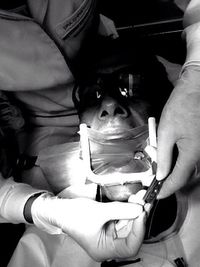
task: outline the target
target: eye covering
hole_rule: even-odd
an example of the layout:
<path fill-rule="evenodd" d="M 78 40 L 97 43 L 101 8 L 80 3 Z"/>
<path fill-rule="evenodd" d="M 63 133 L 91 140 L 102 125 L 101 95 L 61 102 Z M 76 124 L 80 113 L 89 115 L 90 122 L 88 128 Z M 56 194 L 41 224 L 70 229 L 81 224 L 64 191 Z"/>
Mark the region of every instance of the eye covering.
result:
<path fill-rule="evenodd" d="M 73 99 L 78 109 L 82 110 L 86 107 L 96 105 L 100 101 L 107 95 L 113 96 L 118 99 L 121 99 L 121 101 L 124 101 L 136 99 L 143 94 L 142 89 L 142 81 L 143 79 L 140 73 L 134 73 L 134 74 L 127 70 L 128 71 L 121 71 L 111 74 L 100 74 L 97 76 L 90 78 L 90 80 L 86 79 L 85 84 L 75 87 L 73 94 Z"/>

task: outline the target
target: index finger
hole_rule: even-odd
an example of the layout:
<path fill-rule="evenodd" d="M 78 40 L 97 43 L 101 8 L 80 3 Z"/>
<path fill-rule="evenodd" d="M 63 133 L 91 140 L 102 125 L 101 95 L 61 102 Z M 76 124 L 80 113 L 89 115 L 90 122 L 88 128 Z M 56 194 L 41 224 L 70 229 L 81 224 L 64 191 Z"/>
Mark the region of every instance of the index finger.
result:
<path fill-rule="evenodd" d="M 165 126 L 164 128 L 162 125 L 158 127 L 158 138 L 157 157 L 157 169 L 156 176 L 157 180 L 162 180 L 167 177 L 167 176 L 169 173 L 171 168 L 173 155 L 173 151 L 175 143 L 175 139 L 173 134 L 168 132 L 168 131 Z"/>
<path fill-rule="evenodd" d="M 135 203 L 130 203 L 116 202 L 112 202 L 110 203 L 102 203 L 105 205 L 104 214 L 105 218 L 108 220 L 112 220 L 129 219 L 134 219 L 138 217 L 143 211 L 143 206 Z"/>
<path fill-rule="evenodd" d="M 135 256 L 138 252 L 141 246 L 144 239 L 145 229 L 146 218 L 146 214 L 144 211 L 138 218 L 132 221 L 132 226 L 127 237 L 123 238 L 116 238 L 114 241 L 115 248 L 121 256 L 122 257 L 128 257 L 128 253 L 130 257 L 131 257 Z"/>
<path fill-rule="evenodd" d="M 167 178 L 165 182 L 164 182 L 160 192 L 158 196 L 159 200 L 161 198 L 164 198 L 174 193 L 185 185 L 189 179 L 195 167 L 195 163 L 193 159 L 189 157 L 187 153 L 182 153 L 184 152 L 180 153 L 177 159 L 177 161 L 174 168 L 172 172 Z"/>

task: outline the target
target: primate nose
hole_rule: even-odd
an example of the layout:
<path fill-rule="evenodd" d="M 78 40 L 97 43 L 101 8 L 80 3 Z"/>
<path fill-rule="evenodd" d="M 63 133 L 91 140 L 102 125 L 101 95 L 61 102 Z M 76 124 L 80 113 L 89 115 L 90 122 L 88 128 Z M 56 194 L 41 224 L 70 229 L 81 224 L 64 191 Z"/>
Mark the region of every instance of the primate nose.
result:
<path fill-rule="evenodd" d="M 104 97 L 106 98 L 102 101 L 99 113 L 99 119 L 104 120 L 108 118 L 117 116 L 120 117 L 125 118 L 129 115 L 128 114 L 127 110 L 114 99 L 110 97 Z"/>

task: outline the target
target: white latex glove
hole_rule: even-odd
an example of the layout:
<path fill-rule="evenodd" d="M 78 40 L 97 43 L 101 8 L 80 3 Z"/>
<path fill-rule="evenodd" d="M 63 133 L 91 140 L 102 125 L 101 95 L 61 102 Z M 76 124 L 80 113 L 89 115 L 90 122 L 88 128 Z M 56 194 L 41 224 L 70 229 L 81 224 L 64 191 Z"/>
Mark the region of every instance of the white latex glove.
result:
<path fill-rule="evenodd" d="M 184 186 L 190 179 L 191 175 L 195 168 L 196 164 L 200 159 L 200 76 L 200 29 L 199 14 L 198 10 L 199 6 L 198 1 L 191 1 L 184 16 L 184 25 L 187 26 L 184 31 L 184 37 L 186 38 L 187 50 L 186 62 L 183 66 L 181 75 L 168 101 L 163 110 L 158 129 L 158 160 L 157 179 L 160 180 L 167 177 L 159 194 L 159 198 L 163 198 L 168 196 Z M 173 168 L 172 166 L 173 149 L 176 143 L 178 150 L 178 157 Z"/>
<path fill-rule="evenodd" d="M 61 199 L 47 195 L 42 195 L 35 200 L 32 206 L 32 215 L 35 225 L 41 228 L 46 224 L 53 225 L 60 228 L 65 233 L 66 233 L 79 243 L 94 260 L 98 261 L 102 261 L 110 259 L 125 258 L 136 255 L 143 241 L 145 229 L 145 213 L 144 213 L 141 205 L 130 203 L 110 202 L 112 203 L 102 203 L 89 199 L 82 198 L 70 199 Z M 121 219 L 130 219 L 130 232 L 126 238 L 117 238 L 117 233 L 115 227 L 115 221 Z"/>
<path fill-rule="evenodd" d="M 183 73 L 163 110 L 158 129 L 158 145 L 157 156 L 158 162 L 157 179 L 161 180 L 167 176 L 159 195 L 159 198 L 163 198 L 168 196 L 184 186 L 189 180 L 197 162 L 200 160 L 200 66 L 188 66 Z M 173 149 L 176 143 L 178 150 L 178 157 L 172 170 Z"/>

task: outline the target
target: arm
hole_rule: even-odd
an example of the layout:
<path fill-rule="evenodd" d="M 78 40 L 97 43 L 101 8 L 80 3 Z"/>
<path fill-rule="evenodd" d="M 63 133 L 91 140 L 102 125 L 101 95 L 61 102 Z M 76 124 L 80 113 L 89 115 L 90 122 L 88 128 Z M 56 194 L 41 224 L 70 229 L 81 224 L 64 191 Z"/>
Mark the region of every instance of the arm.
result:
<path fill-rule="evenodd" d="M 186 60 L 184 65 L 183 67 L 183 71 L 188 65 L 195 66 L 200 66 L 200 33 L 199 35 L 200 29 L 200 1 L 198 0 L 192 0 L 187 7 L 187 8 L 185 12 L 183 20 L 183 24 L 185 29 L 184 32 L 184 36 L 186 40 L 187 50 Z"/>
<path fill-rule="evenodd" d="M 157 178 L 162 179 L 168 177 L 165 182 L 159 196 L 161 198 L 165 197 L 173 193 L 185 185 L 188 181 L 195 169 L 196 164 L 200 159 L 200 107 L 200 26 L 200 1 L 198 0 L 191 1 L 186 10 L 184 17 L 184 26 L 186 27 L 184 31 L 184 37 L 186 38 L 187 52 L 186 61 L 182 68 L 182 71 L 176 85 L 163 110 L 159 124 L 158 131 L 158 165 Z M 174 147 L 177 146 L 178 152 L 174 167 L 172 166 Z"/>
<path fill-rule="evenodd" d="M 65 233 L 69 235 L 81 245 L 88 253 L 92 257 L 97 261 L 101 261 L 109 259 L 124 258 L 135 255 L 138 251 L 142 243 L 145 229 L 145 214 L 142 210 L 142 206 L 131 203 L 101 203 L 88 199 L 83 198 L 73 199 L 63 199 L 52 196 L 52 194 L 31 188 L 29 185 L 16 183 L 10 178 L 5 180 L 0 176 L 0 221 L 14 223 L 33 223 L 39 228 L 51 234 L 58 234 Z M 129 225 L 130 229 L 126 238 L 117 238 L 117 234 L 115 228 L 115 221 L 121 219 L 130 219 Z"/>
<path fill-rule="evenodd" d="M 27 223 L 24 216 L 24 207 L 29 198 L 35 195 L 36 194 L 44 192 L 44 189 L 43 191 L 34 189 L 30 186 L 26 184 L 23 184 L 14 182 L 12 178 L 6 179 L 3 178 L 0 173 L 0 222 L 13 223 Z"/>

